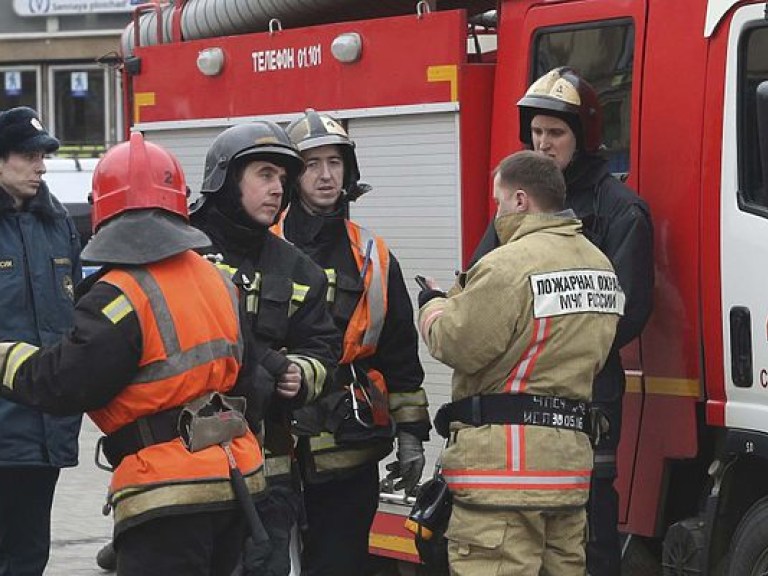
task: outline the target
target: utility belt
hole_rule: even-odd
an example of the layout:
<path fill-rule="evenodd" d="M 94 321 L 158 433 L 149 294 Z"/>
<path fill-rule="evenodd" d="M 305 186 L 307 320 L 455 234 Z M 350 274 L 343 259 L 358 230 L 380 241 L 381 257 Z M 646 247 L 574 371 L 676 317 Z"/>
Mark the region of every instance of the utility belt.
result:
<path fill-rule="evenodd" d="M 434 422 L 436 431 L 444 438 L 448 438 L 450 423 L 459 422 L 476 427 L 488 424 L 531 425 L 572 430 L 591 434 L 592 406 L 587 402 L 574 400 L 556 396 L 529 394 L 495 393 L 497 394 L 475 395 L 458 401 L 445 404 L 438 410 Z"/>
<path fill-rule="evenodd" d="M 213 391 L 189 402 L 185 405 L 142 417 L 99 439 L 97 446 L 97 465 L 106 468 L 98 462 L 99 449 L 103 453 L 112 468 L 116 468 L 124 458 L 152 445 L 164 443 L 179 438 L 192 453 L 213 445 L 229 441 L 246 433 L 247 425 L 243 416 L 245 409 L 245 399 L 237 397 L 228 397 Z"/>

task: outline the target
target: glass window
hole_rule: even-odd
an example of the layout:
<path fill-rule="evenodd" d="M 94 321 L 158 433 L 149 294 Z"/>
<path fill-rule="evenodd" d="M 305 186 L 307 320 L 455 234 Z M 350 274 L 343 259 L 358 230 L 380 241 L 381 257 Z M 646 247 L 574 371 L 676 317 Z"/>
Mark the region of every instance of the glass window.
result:
<path fill-rule="evenodd" d="M 27 106 L 39 111 L 38 91 L 39 87 L 38 72 L 37 68 L 4 67 L 0 67 L 0 78 L 2 81 L 2 90 L 0 90 L 0 110 L 5 110 L 13 107 L 22 106 Z"/>
<path fill-rule="evenodd" d="M 52 79 L 51 86 L 53 102 L 55 136 L 62 141 L 62 148 L 60 152 L 85 154 L 104 149 L 107 140 L 106 123 L 106 71 L 100 68 L 83 66 L 52 69 Z"/>
<path fill-rule="evenodd" d="M 768 195 L 763 187 L 763 178 L 760 160 L 760 150 L 756 106 L 756 90 L 759 84 L 768 79 L 768 27 L 751 28 L 742 36 L 740 49 L 739 108 L 738 112 L 739 136 L 739 199 L 741 205 L 747 204 L 760 207 L 768 207 Z"/>
<path fill-rule="evenodd" d="M 537 33 L 534 44 L 533 81 L 555 67 L 568 65 L 578 71 L 596 90 L 603 108 L 603 141 L 610 168 L 615 173 L 625 173 L 629 171 L 630 128 L 634 46 L 634 27 L 631 21 L 620 20 L 593 24 L 545 29 Z"/>

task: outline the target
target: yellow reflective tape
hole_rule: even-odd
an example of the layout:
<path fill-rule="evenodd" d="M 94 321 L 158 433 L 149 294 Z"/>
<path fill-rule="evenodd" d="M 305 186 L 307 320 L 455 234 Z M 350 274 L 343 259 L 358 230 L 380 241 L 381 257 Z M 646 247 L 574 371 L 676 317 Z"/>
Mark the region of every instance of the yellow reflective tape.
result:
<path fill-rule="evenodd" d="M 293 294 L 292 299 L 298 302 L 303 302 L 307 295 L 310 288 L 308 285 L 304 285 L 296 283 L 293 283 Z"/>
<path fill-rule="evenodd" d="M 318 436 L 312 436 L 309 438 L 310 448 L 312 452 L 332 449 L 337 447 L 333 434 L 325 432 L 323 432 Z"/>
<path fill-rule="evenodd" d="M 15 376 L 17 371 L 28 358 L 38 351 L 39 347 L 22 342 L 14 345 L 9 349 L 5 371 L 3 375 L 3 385 L 13 390 Z"/>
<path fill-rule="evenodd" d="M 395 410 L 404 407 L 424 407 L 428 405 L 428 402 L 425 390 L 422 388 L 408 392 L 394 392 L 390 393 L 388 402 L 390 410 Z"/>
<path fill-rule="evenodd" d="M 214 265 L 219 269 L 227 273 L 230 277 L 234 277 L 235 273 L 237 272 L 237 268 L 232 267 L 225 263 L 221 262 L 215 262 Z"/>
<path fill-rule="evenodd" d="M 114 324 L 117 324 L 131 312 L 133 311 L 132 305 L 125 295 L 121 294 L 108 304 L 102 309 L 102 314 Z"/>
<path fill-rule="evenodd" d="M 701 384 L 699 380 L 695 379 L 652 377 L 645 377 L 643 390 L 643 383 L 640 376 L 634 375 L 627 375 L 626 380 L 626 392 L 632 394 L 639 394 L 643 393 L 664 396 L 674 396 L 698 398 L 701 397 Z"/>
<path fill-rule="evenodd" d="M 323 389 L 327 373 L 325 368 L 321 362 L 313 358 L 297 355 L 288 354 L 287 357 L 301 368 L 304 380 L 307 386 L 307 400 L 308 402 L 319 396 Z"/>
<path fill-rule="evenodd" d="M 326 296 L 326 301 L 329 303 L 333 303 L 335 300 L 337 281 L 337 274 L 335 269 L 331 268 L 327 268 L 324 270 L 328 280 L 328 284 Z"/>

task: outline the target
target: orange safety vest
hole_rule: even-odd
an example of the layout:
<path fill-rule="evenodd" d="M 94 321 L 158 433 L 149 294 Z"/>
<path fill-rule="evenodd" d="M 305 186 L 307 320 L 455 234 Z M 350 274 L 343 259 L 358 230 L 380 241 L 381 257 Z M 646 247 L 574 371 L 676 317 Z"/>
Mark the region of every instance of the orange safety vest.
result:
<path fill-rule="evenodd" d="M 344 334 L 342 356 L 338 364 L 352 364 L 355 360 L 369 357 L 375 354 L 386 316 L 388 302 L 389 250 L 384 240 L 356 223 L 345 218 L 346 229 L 357 268 L 363 278 L 364 290 L 348 323 Z M 312 455 L 311 469 L 321 474 L 354 468 L 369 462 L 380 460 L 392 450 L 390 441 L 372 441 L 354 447 L 346 445 L 341 446 L 336 443 L 333 434 L 323 433 L 308 439 L 309 450 Z M 370 368 L 365 374 L 376 389 L 370 393 L 374 423 L 379 426 L 388 426 L 390 417 L 388 404 L 389 398 L 386 382 L 380 371 Z M 284 223 L 288 210 L 284 210 L 277 223 L 269 229 L 284 240 Z M 333 301 L 335 290 L 335 279 L 326 270 L 329 280 L 329 301 Z"/>
<path fill-rule="evenodd" d="M 387 310 L 387 296 L 389 269 L 389 250 L 384 240 L 363 227 L 345 218 L 346 229 L 358 270 L 362 274 L 365 268 L 364 283 L 364 291 L 352 315 L 345 331 L 343 342 L 343 353 L 340 363 L 345 364 L 350 363 L 357 359 L 371 356 L 375 353 L 384 323 Z M 284 210 L 278 222 L 269 229 L 278 236 L 284 239 L 284 223 L 288 210 Z"/>
<path fill-rule="evenodd" d="M 88 414 L 104 433 L 109 434 L 139 418 L 183 405 L 209 392 L 226 392 L 234 386 L 242 361 L 243 343 L 240 331 L 236 288 L 215 267 L 191 250 L 141 268 L 111 270 L 99 280 L 117 287 L 123 293 L 110 305 L 122 305 L 136 313 L 142 333 L 142 353 L 136 377 L 105 407 Z M 149 446 L 123 458 L 114 472 L 109 492 L 109 501 L 114 508 L 116 531 L 137 524 L 149 514 L 154 518 L 161 510 L 176 513 L 185 507 L 234 501 L 227 456 L 221 446 L 214 446 L 192 453 L 177 439 Z M 253 495 L 265 488 L 262 452 L 255 437 L 249 430 L 245 435 L 234 439 L 231 444 L 232 453 Z"/>

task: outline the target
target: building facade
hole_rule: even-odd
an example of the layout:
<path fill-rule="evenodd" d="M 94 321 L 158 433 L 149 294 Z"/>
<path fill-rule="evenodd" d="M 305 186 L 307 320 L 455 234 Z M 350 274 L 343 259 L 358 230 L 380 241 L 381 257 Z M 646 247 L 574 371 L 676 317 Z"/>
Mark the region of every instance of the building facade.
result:
<path fill-rule="evenodd" d="M 25 105 L 39 110 L 47 127 L 62 143 L 61 155 L 96 156 L 111 145 L 123 139 L 122 99 L 118 67 L 118 52 L 121 33 L 132 17 L 132 11 L 139 0 L 7 0 L 0 3 L 0 110 Z"/>

